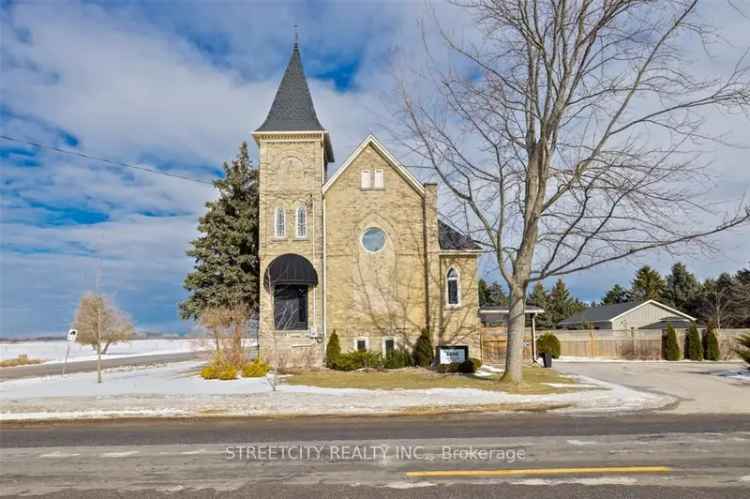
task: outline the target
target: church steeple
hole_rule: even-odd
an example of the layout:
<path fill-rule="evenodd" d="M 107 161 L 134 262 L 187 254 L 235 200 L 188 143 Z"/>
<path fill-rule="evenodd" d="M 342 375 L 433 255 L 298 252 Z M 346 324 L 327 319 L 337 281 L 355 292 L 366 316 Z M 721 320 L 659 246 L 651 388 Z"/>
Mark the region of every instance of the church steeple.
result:
<path fill-rule="evenodd" d="M 266 119 L 256 132 L 270 133 L 275 132 L 325 132 L 326 151 L 329 161 L 333 161 L 333 154 L 326 130 L 319 122 L 304 72 L 297 40 L 295 35 L 295 41 L 290 59 Z"/>

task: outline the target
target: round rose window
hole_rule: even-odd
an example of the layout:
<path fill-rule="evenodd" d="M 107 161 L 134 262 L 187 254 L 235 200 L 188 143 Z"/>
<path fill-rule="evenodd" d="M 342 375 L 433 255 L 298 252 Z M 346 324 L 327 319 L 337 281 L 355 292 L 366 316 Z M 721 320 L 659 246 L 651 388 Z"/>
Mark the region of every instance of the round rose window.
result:
<path fill-rule="evenodd" d="M 362 244 L 368 251 L 373 252 L 377 252 L 381 250 L 384 246 L 385 242 L 385 233 L 380 228 L 371 227 L 364 232 L 362 236 Z"/>

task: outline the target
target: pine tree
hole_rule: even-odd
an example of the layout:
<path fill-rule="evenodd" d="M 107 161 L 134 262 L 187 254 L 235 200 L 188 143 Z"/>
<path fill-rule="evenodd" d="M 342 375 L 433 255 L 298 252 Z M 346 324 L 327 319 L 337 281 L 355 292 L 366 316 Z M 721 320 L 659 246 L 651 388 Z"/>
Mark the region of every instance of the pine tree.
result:
<path fill-rule="evenodd" d="M 484 279 L 479 279 L 478 284 L 478 292 L 479 306 L 481 307 L 485 306 L 490 305 L 489 289 L 487 283 Z"/>
<path fill-rule="evenodd" d="M 602 304 L 616 304 L 629 302 L 631 299 L 630 292 L 618 284 L 615 284 L 606 294 L 602 300 Z"/>
<path fill-rule="evenodd" d="M 418 338 L 413 352 L 414 362 L 416 366 L 427 368 L 431 366 L 434 359 L 434 353 L 431 339 L 428 331 L 424 328 Z"/>
<path fill-rule="evenodd" d="M 663 296 L 666 288 L 666 283 L 661 275 L 655 270 L 648 266 L 643 266 L 636 274 L 631 287 L 631 291 L 633 299 L 641 301 L 648 300 L 663 300 Z"/>
<path fill-rule="evenodd" d="M 663 297 L 666 303 L 688 314 L 693 315 L 699 300 L 701 291 L 701 286 L 699 282 L 693 274 L 687 271 L 686 266 L 679 262 L 672 266 L 671 274 L 667 276 L 666 283 L 666 289 Z"/>
<path fill-rule="evenodd" d="M 489 284 L 484 279 L 480 279 L 478 283 L 478 287 L 479 303 L 480 307 L 487 306 L 497 306 L 507 303 L 507 298 L 500 284 L 496 282 L 493 282 Z"/>
<path fill-rule="evenodd" d="M 236 159 L 230 164 L 224 163 L 224 178 L 213 182 L 219 193 L 219 198 L 206 204 L 207 212 L 199 221 L 198 229 L 202 236 L 192 241 L 192 248 L 186 253 L 195 259 L 194 269 L 185 279 L 184 286 L 191 295 L 180 305 L 181 315 L 184 319 L 197 319 L 204 310 L 211 307 L 226 307 L 243 303 L 253 313 L 258 310 L 259 292 L 258 223 L 258 181 L 257 170 L 252 168 L 246 143 L 242 142 Z"/>
<path fill-rule="evenodd" d="M 329 339 L 329 341 L 326 350 L 326 366 L 331 369 L 335 368 L 337 360 L 338 360 L 341 354 L 341 349 L 339 339 L 335 329 Z"/>
<path fill-rule="evenodd" d="M 666 334 L 664 338 L 664 342 L 663 353 L 664 359 L 670 361 L 676 361 L 680 360 L 680 352 L 676 334 L 676 332 L 671 324 L 668 324 L 666 330 Z"/>
<path fill-rule="evenodd" d="M 716 332 L 714 325 L 709 323 L 706 332 L 704 336 L 705 345 L 704 352 L 704 358 L 707 360 L 716 361 L 720 360 L 720 350 L 718 338 Z"/>
<path fill-rule="evenodd" d="M 547 310 L 547 303 L 548 297 L 542 282 L 537 282 L 534 286 L 531 293 L 527 296 L 527 304 L 537 306 L 546 310 Z M 541 329 L 550 329 L 553 325 L 547 312 L 536 315 L 536 326 Z"/>
<path fill-rule="evenodd" d="M 562 279 L 558 279 L 548 295 L 546 301 L 545 314 L 550 323 L 554 325 L 585 309 L 586 305 L 573 297 Z"/>
<path fill-rule="evenodd" d="M 691 360 L 698 361 L 703 361 L 703 345 L 701 335 L 694 323 L 689 326 L 687 336 L 686 357 Z"/>

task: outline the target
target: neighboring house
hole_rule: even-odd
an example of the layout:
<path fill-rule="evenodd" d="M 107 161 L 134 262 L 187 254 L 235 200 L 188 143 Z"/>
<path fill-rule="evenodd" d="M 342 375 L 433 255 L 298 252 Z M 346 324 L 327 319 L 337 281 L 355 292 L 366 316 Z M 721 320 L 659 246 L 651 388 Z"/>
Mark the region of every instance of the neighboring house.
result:
<path fill-rule="evenodd" d="M 479 309 L 479 314 L 482 325 L 491 327 L 498 326 L 506 326 L 508 321 L 509 307 L 507 306 L 484 306 Z M 536 316 L 544 312 L 543 308 L 532 305 L 526 305 L 525 310 L 526 315 L 530 316 L 532 321 L 534 321 Z"/>
<path fill-rule="evenodd" d="M 428 329 L 435 344 L 478 345 L 477 260 L 480 250 L 476 243 L 437 218 L 437 184 L 422 184 L 374 137 L 369 135 L 330 177 L 327 165 L 334 160 L 330 135 L 318 120 L 301 63 L 297 43 L 265 122 L 252 134 L 259 147 L 260 261 L 263 278 L 260 303 L 260 356 L 291 365 L 320 365 L 328 338 L 334 331 L 339 335 L 342 351 L 367 350 L 386 353 L 403 346 L 412 346 L 422 329 Z"/>
<path fill-rule="evenodd" d="M 632 302 L 592 307 L 576 314 L 558 324 L 559 327 L 568 328 L 621 330 L 640 329 L 661 329 L 670 323 L 677 328 L 687 327 L 695 318 L 678 310 L 653 300 Z"/>

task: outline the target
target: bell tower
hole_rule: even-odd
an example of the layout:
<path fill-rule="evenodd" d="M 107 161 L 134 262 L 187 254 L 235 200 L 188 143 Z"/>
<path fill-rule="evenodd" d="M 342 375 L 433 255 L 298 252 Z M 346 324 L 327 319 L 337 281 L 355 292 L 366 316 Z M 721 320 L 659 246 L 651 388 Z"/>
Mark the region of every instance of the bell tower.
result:
<path fill-rule="evenodd" d="M 319 122 L 303 69 L 298 43 L 295 41 L 290 59 L 268 114 L 262 125 L 252 134 L 259 148 L 259 235 L 260 239 L 259 252 L 262 283 L 260 293 L 259 340 L 261 358 L 288 365 L 320 365 L 325 347 L 322 339 L 324 294 L 323 283 L 323 221 L 322 186 L 325 182 L 327 166 L 334 159 L 328 132 Z"/>

